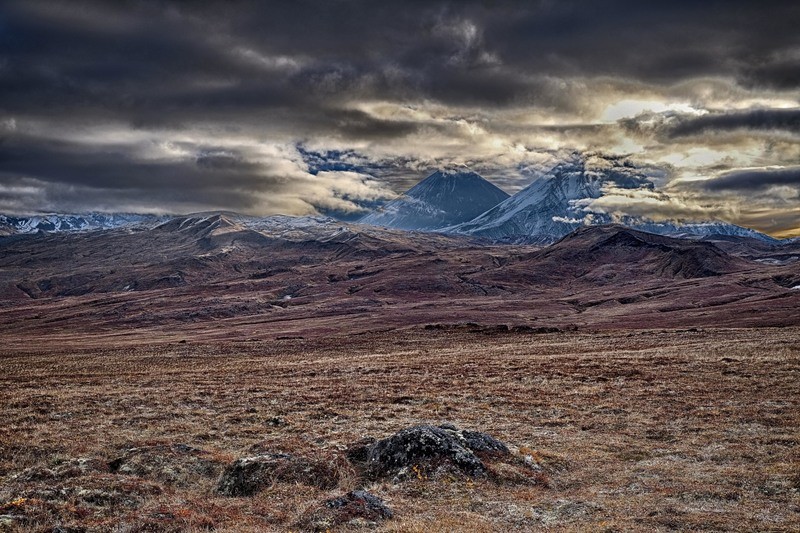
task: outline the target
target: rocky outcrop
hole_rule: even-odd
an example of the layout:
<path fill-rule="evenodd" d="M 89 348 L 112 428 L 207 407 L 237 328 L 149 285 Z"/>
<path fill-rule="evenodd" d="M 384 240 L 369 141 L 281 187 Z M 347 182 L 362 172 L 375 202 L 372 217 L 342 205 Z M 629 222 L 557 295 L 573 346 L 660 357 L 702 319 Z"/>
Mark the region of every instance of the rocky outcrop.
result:
<path fill-rule="evenodd" d="M 216 489 L 218 493 L 229 496 L 250 496 L 277 482 L 300 483 L 328 490 L 337 486 L 339 479 L 338 471 L 332 466 L 326 463 L 282 453 L 270 453 L 251 457 L 240 458 L 227 467 L 220 477 Z"/>
<path fill-rule="evenodd" d="M 368 478 L 373 479 L 394 477 L 398 479 L 415 475 L 420 477 L 439 469 L 455 470 L 469 477 L 486 477 L 488 470 L 481 458 L 510 456 L 509 449 L 504 443 L 485 433 L 462 430 L 452 425 L 445 424 L 440 426 L 428 425 L 413 426 L 402 430 L 388 438 L 372 442 L 361 442 L 349 450 L 348 455 L 353 461 L 362 465 Z"/>
<path fill-rule="evenodd" d="M 191 485 L 198 476 L 208 478 L 217 477 L 221 469 L 221 465 L 206 451 L 181 443 L 157 444 L 138 447 L 127 448 L 117 457 L 108 463 L 108 468 L 114 473 L 151 479 L 172 485 L 183 487 Z"/>
<path fill-rule="evenodd" d="M 373 528 L 377 526 L 380 521 L 391 519 L 394 515 L 391 509 L 386 505 L 382 499 L 364 490 L 355 490 L 338 497 L 326 500 L 306 514 L 296 525 L 302 530 L 321 531 L 328 531 L 340 525 L 345 525 L 356 528 L 368 527 Z"/>

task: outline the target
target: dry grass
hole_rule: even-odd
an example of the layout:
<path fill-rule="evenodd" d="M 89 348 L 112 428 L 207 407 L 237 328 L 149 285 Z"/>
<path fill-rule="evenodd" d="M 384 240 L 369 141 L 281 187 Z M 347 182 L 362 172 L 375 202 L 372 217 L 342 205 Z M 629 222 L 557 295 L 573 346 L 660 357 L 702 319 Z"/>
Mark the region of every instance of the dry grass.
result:
<path fill-rule="evenodd" d="M 341 463 L 340 486 L 332 490 L 281 481 L 250 498 L 217 497 L 213 490 L 221 470 L 232 460 L 260 450 L 339 460 L 348 445 L 366 436 L 383 437 L 411 424 L 448 421 L 494 435 L 545 467 L 547 481 L 537 484 L 449 479 L 370 483 L 366 488 L 386 501 L 396 516 L 379 527 L 386 531 L 513 531 L 546 527 L 555 531 L 712 530 L 796 531 L 800 518 L 800 329 L 781 329 L 482 335 L 458 331 L 413 330 L 326 339 L 181 344 L 143 338 L 139 345 L 85 349 L 67 345 L 30 347 L 0 356 L 0 514 L 24 518 L 5 522 L 22 531 L 50 530 L 55 525 L 101 531 L 279 531 L 293 528 L 321 502 L 360 484 L 348 465 Z"/>

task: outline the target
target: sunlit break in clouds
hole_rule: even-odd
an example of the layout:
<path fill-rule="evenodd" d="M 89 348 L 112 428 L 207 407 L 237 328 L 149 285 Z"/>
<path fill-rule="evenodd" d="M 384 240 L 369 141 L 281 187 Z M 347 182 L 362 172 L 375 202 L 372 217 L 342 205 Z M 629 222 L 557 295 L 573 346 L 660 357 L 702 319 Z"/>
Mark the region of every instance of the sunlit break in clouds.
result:
<path fill-rule="evenodd" d="M 800 235 L 800 6 L 797 2 L 594 2 L 546 1 L 372 2 L 356 0 L 273 2 L 78 2 L 11 0 L 0 6 L 0 213 L 108 211 L 178 213 L 223 209 L 252 214 L 326 214 L 350 220 L 394 197 L 436 168 L 465 164 L 511 194 L 574 152 L 625 158 L 651 173 L 657 190 L 609 197 L 601 207 L 664 218 L 717 217 L 780 237 Z"/>

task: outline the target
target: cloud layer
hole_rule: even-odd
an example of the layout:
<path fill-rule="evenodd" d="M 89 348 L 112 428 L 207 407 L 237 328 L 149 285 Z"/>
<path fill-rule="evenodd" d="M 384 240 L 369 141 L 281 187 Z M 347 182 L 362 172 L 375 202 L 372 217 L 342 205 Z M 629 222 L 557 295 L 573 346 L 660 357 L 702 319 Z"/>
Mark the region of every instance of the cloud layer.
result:
<path fill-rule="evenodd" d="M 512 193 L 573 150 L 625 156 L 653 172 L 658 187 L 679 190 L 693 206 L 719 206 L 711 214 L 781 235 L 800 233 L 795 180 L 775 177 L 800 166 L 800 37 L 795 28 L 800 9 L 794 2 L 665 2 L 439 1 L 369 2 L 365 0 L 189 2 L 145 0 L 130 2 L 12 0 L 0 6 L 0 211 L 23 211 L 100 209 L 175 212 L 226 208 L 255 214 L 332 212 L 346 217 L 402 190 L 437 166 L 466 163 Z M 756 190 L 724 184 L 749 182 L 739 174 L 772 184 Z"/>

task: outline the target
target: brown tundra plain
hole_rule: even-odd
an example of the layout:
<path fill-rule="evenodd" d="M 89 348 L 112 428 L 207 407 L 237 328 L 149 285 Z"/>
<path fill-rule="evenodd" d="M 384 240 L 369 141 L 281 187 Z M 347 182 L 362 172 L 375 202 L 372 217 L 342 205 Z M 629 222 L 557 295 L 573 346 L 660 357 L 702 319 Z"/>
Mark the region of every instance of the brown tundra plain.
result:
<path fill-rule="evenodd" d="M 800 520 L 799 400 L 800 394 L 800 332 L 797 328 L 532 334 L 412 328 L 403 331 L 303 340 L 185 343 L 150 341 L 118 347 L 45 346 L 2 354 L 1 498 L 4 527 L 26 531 L 270 531 L 314 529 L 313 513 L 325 500 L 362 487 L 385 501 L 395 516 L 376 525 L 383 531 L 521 531 L 543 529 L 558 531 L 724 530 L 795 531 Z M 404 481 L 362 479 L 344 455 L 348 447 L 366 436 L 382 438 L 414 424 L 446 422 L 487 432 L 536 463 L 538 475 L 529 477 L 504 469 L 482 478 L 419 475 Z M 287 453 L 330 465 L 332 482 L 314 483 L 288 477 L 274 482 L 253 496 L 229 497 L 215 493 L 216 482 L 229 462 L 261 450 Z M 338 526 L 342 531 L 376 527 L 375 522 L 354 520 Z"/>

